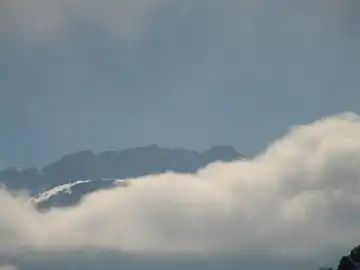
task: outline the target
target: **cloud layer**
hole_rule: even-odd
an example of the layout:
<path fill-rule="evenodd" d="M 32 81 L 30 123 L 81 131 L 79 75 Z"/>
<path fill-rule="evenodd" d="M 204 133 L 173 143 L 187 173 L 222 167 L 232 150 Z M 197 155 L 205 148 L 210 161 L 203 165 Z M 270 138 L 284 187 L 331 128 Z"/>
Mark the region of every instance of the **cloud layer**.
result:
<path fill-rule="evenodd" d="M 108 0 L 101 2 L 92 0 L 88 1 L 78 0 L 73 1 L 65 0 L 54 0 L 10 1 L 6 0 L 0 4 L 0 7 L 5 10 L 4 16 L 2 19 L 4 23 L 1 29 L 4 33 L 28 38 L 33 41 L 38 40 L 43 40 L 54 41 L 65 37 L 68 32 L 72 28 L 81 27 L 81 24 L 90 26 L 106 32 L 111 31 L 111 34 L 124 39 L 132 39 L 139 35 L 143 34 L 143 31 L 151 21 L 154 16 L 155 8 L 159 7 L 163 0 L 142 0 L 136 1 L 124 0 L 116 1 Z"/>
<path fill-rule="evenodd" d="M 340 2 L 333 0 L 322 0 L 315 2 L 305 1 L 300 4 L 289 3 L 279 0 L 269 3 L 263 0 L 248 1 L 236 1 L 228 0 L 220 2 L 212 0 L 208 1 L 185 1 L 143 0 L 132 1 L 128 0 L 106 0 L 101 2 L 94 0 L 47 0 L 33 0 L 29 1 L 23 0 L 5 0 L 0 3 L 0 7 L 3 11 L 1 31 L 8 34 L 22 35 L 36 39 L 47 39 L 51 41 L 65 34 L 73 28 L 85 26 L 103 31 L 124 39 L 131 39 L 147 35 L 147 31 L 151 29 L 159 18 L 167 13 L 181 16 L 182 20 L 206 20 L 210 28 L 218 28 L 221 23 L 218 19 L 220 14 L 224 15 L 221 20 L 226 24 L 227 30 L 230 34 L 235 28 L 239 28 L 248 38 L 255 34 L 258 27 L 263 23 L 263 18 L 271 14 L 277 15 L 291 23 L 291 28 L 297 27 L 301 24 L 308 23 L 316 27 L 325 27 L 314 19 L 330 19 L 322 22 L 332 24 L 334 31 L 342 31 L 341 26 L 349 27 L 354 23 L 360 7 L 357 0 L 347 0 Z M 294 13 L 308 16 L 309 22 L 298 21 L 299 17 L 290 18 Z M 271 22 L 272 26 L 282 27 L 274 15 Z"/>
<path fill-rule="evenodd" d="M 318 254 L 329 250 L 347 248 L 359 240 L 360 208 L 360 116 L 351 113 L 347 113 L 323 119 L 307 125 L 293 127 L 286 136 L 271 144 L 263 153 L 251 160 L 212 164 L 193 175 L 187 175 L 170 173 L 139 178 L 130 187 L 103 191 L 90 195 L 78 206 L 66 209 L 54 210 L 44 214 L 38 212 L 21 197 L 13 197 L 4 190 L 0 190 L 0 252 L 19 250 L 23 247 L 34 249 L 62 249 L 90 247 L 116 249 L 128 251 L 177 252 L 248 252 L 258 250 L 272 254 L 303 256 Z"/>
<path fill-rule="evenodd" d="M 0 63 L 0 69 L 5 71 L 1 86 L 0 114 L 12 115 L 11 120 L 0 124 L 3 131 L 3 166 L 40 166 L 68 151 L 91 148 L 96 151 L 155 143 L 170 147 L 183 146 L 200 150 L 225 141 L 246 153 L 258 152 L 264 141 L 277 136 L 277 131 L 291 123 L 349 109 L 357 110 L 359 57 L 359 37 L 357 29 L 360 8 L 358 0 L 327 0 L 292 2 L 281 0 L 266 1 L 262 0 L 200 0 L 196 1 L 156 0 L 2 0 L 0 4 L 0 32 L 2 43 L 0 53 L 6 59 Z M 25 139 L 15 139 L 13 134 L 29 134 Z M 247 142 L 242 145 L 236 136 L 242 136 Z M 24 151 L 20 154 L 13 146 L 15 144 Z M 339 88 L 346 94 L 336 95 Z M 23 120 L 25 125 L 12 125 Z M 304 103 L 308 109 L 301 113 Z M 102 106 L 95 112 L 93 106 Z M 87 106 L 79 106 L 85 102 Z"/>
<path fill-rule="evenodd" d="M 10 265 L 0 265 L 0 270 L 15 270 L 18 269 L 14 266 Z"/>

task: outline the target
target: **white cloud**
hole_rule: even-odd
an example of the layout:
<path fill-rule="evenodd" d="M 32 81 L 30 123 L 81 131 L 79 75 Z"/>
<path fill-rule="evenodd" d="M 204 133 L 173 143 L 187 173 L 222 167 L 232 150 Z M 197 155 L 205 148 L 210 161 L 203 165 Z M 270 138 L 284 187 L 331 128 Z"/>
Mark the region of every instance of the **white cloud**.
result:
<path fill-rule="evenodd" d="M 245 252 L 257 249 L 276 254 L 303 256 L 325 252 L 329 250 L 347 248 L 360 238 L 359 226 L 360 222 L 360 116 L 349 113 L 322 119 L 311 124 L 292 128 L 286 136 L 271 144 L 267 150 L 253 160 L 213 164 L 193 175 L 168 173 L 163 175 L 143 177 L 134 181 L 130 187 L 103 191 L 90 195 L 78 206 L 67 209 L 53 210 L 45 214 L 38 213 L 26 203 L 26 199 L 12 197 L 4 190 L 0 191 L 0 251 L 17 250 L 21 247 L 36 248 L 61 248 L 104 247 L 131 251 L 132 250 L 200 252 L 224 252 L 228 251 Z"/>

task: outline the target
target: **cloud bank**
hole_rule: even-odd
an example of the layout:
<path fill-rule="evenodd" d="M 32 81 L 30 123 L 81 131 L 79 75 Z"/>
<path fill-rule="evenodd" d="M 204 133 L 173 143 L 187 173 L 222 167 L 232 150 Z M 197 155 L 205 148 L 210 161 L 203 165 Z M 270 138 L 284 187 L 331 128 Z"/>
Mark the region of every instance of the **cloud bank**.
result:
<path fill-rule="evenodd" d="M 139 178 L 128 187 L 97 192 L 86 197 L 80 205 L 66 209 L 54 210 L 44 214 L 39 213 L 28 204 L 26 198 L 12 196 L 5 190 L 0 190 L 0 252 L 18 251 L 22 248 L 35 249 L 75 249 L 93 247 L 129 251 L 209 253 L 224 252 L 248 252 L 258 250 L 272 254 L 302 256 L 317 254 L 333 249 L 347 248 L 360 240 L 359 226 L 360 222 L 360 116 L 350 113 L 346 113 L 319 120 L 311 124 L 293 127 L 284 137 L 273 143 L 261 154 L 251 160 L 212 164 L 194 174 L 180 174 L 170 173 Z"/>

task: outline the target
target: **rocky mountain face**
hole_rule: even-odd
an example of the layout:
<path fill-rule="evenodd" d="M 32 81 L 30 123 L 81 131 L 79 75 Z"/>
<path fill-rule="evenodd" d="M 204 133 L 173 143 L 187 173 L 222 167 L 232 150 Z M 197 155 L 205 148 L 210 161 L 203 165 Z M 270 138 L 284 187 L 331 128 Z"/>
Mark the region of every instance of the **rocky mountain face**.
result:
<path fill-rule="evenodd" d="M 46 166 L 42 169 L 32 168 L 21 170 L 14 168 L 9 168 L 0 172 L 0 185 L 3 185 L 10 190 L 26 190 L 30 192 L 30 195 L 41 197 L 43 193 L 56 191 L 57 197 L 51 196 L 45 200 L 49 205 L 68 204 L 76 202 L 82 194 L 110 186 L 116 184 L 118 179 L 132 178 L 152 174 L 162 173 L 168 171 L 187 173 L 191 173 L 208 164 L 215 161 L 230 161 L 244 157 L 233 148 L 228 146 L 215 146 L 208 150 L 201 153 L 181 148 L 173 149 L 159 147 L 155 145 L 149 145 L 151 146 L 131 148 L 120 151 L 111 151 L 96 153 L 88 150 L 72 153 L 64 156 L 59 160 Z M 72 194 L 71 198 L 68 194 Z M 52 201 L 49 203 L 50 197 Z"/>

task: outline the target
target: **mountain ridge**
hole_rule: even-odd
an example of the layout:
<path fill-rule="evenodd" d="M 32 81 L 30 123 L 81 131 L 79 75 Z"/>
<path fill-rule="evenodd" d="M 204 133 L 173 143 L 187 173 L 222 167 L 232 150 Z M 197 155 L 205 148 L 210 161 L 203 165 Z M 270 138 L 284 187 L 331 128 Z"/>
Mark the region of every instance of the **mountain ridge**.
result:
<path fill-rule="evenodd" d="M 207 150 L 200 152 L 183 148 L 172 148 L 160 147 L 153 143 L 152 145 L 135 147 L 118 150 L 103 151 L 96 153 L 91 150 L 82 150 L 63 155 L 60 159 L 46 165 L 42 168 L 30 168 L 19 170 L 15 167 L 11 167 L 0 171 L 0 185 L 4 185 L 8 190 L 27 190 L 33 195 L 43 192 L 52 188 L 58 186 L 82 179 L 116 178 L 119 179 L 139 177 L 150 174 L 156 174 L 171 171 L 182 173 L 188 173 L 195 172 L 200 168 L 210 163 L 217 161 L 229 161 L 245 158 L 234 147 L 218 145 L 214 146 Z"/>

